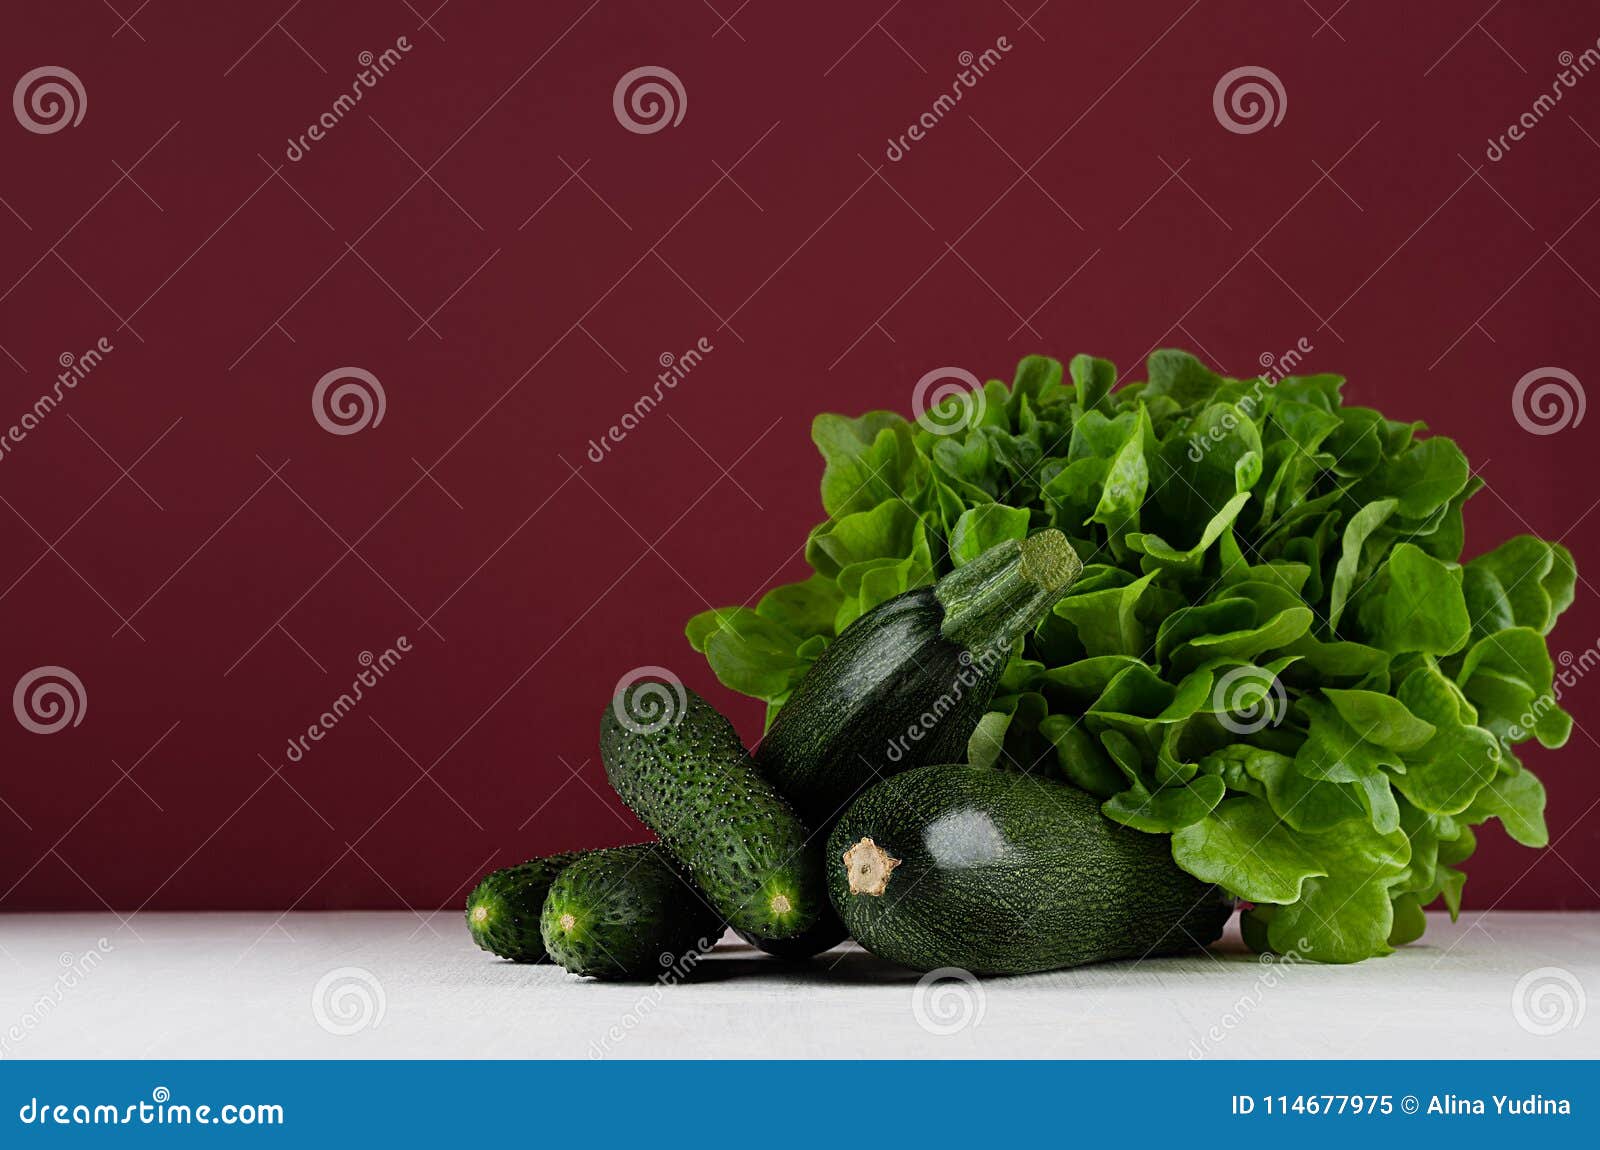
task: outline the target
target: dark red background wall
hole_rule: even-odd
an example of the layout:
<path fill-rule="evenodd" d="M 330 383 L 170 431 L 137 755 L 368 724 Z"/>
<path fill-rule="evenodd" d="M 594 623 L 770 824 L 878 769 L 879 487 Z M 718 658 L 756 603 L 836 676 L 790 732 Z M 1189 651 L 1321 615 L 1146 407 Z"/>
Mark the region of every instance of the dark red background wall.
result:
<path fill-rule="evenodd" d="M 1525 529 L 1568 542 L 1591 581 L 1599 571 L 1593 421 L 1538 437 L 1512 419 L 1512 387 L 1530 370 L 1558 366 L 1591 383 L 1600 360 L 1600 76 L 1588 75 L 1498 163 L 1484 151 L 1600 33 L 1600 12 L 1587 2 L 1478 5 L 1179 1 L 1012 4 L 573 0 L 494 4 L 407 2 L 212 4 L 192 0 L 71 0 L 14 7 L 0 49 L 4 86 L 41 64 L 70 68 L 88 97 L 82 123 L 41 135 L 0 114 L 0 423 L 18 419 L 51 384 L 59 357 L 110 340 L 106 360 L 0 462 L 0 688 L 42 665 L 71 668 L 88 696 L 80 724 L 43 737 L 0 714 L 0 906 L 15 908 L 361 907 L 453 903 L 483 870 L 539 852 L 635 837 L 595 758 L 596 717 L 621 673 L 664 664 L 759 732 L 759 707 L 719 688 L 680 635 L 685 617 L 801 575 L 800 541 L 819 513 L 809 417 L 822 410 L 908 409 L 916 378 L 947 363 L 1004 379 L 1024 352 L 1098 352 L 1134 372 L 1153 345 L 1185 345 L 1239 376 L 1305 337 L 1309 368 L 1347 373 L 1350 398 L 1458 438 L 1489 484 L 1469 508 L 1469 551 Z M 1580 725 L 1566 751 L 1529 755 L 1549 786 L 1554 847 L 1538 855 L 1487 835 L 1467 891 L 1473 906 L 1595 907 L 1598 682 L 1580 682 L 1566 699 Z M 682 124 L 648 135 L 623 130 L 611 108 L 614 83 L 640 64 L 670 68 L 687 92 Z M 338 437 L 312 418 L 311 391 L 323 374 L 350 365 L 373 372 L 388 398 L 381 425 Z M 1212 112 L 1213 85 L 1243 64 L 1273 70 L 1288 97 L 1282 123 L 1249 135 L 1226 132 Z M 659 358 L 707 338 L 715 349 L 659 410 L 599 465 L 585 451 L 650 385 Z M 407 636 L 412 648 L 354 713 L 295 764 L 285 748 L 356 677 L 358 658 Z M 902 162 L 884 149 L 956 79 L 960 58 L 1003 37 L 1013 49 Z M 284 149 L 400 35 L 413 49 L 301 161 Z M 1600 611 L 1587 581 L 1552 646 L 1580 653 L 1600 636 Z"/>

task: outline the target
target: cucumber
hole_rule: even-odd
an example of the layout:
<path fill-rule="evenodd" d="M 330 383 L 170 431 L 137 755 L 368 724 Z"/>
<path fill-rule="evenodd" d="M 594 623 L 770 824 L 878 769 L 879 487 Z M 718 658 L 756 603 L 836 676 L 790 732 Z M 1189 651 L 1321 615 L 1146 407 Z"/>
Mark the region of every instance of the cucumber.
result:
<path fill-rule="evenodd" d="M 720 919 L 660 848 L 653 845 L 592 853 L 571 863 L 554 879 L 543 906 L 539 928 L 549 956 L 570 973 L 605 979 L 653 978 L 682 967 L 684 960 L 713 947 L 723 931 Z"/>
<path fill-rule="evenodd" d="M 813 928 L 798 936 L 782 939 L 764 938 L 741 931 L 737 932 L 744 941 L 775 958 L 786 961 L 804 961 L 833 948 L 848 937 L 846 930 L 835 914 L 829 912 Z"/>
<path fill-rule="evenodd" d="M 548 957 L 540 933 L 540 913 L 550 886 L 562 869 L 589 852 L 575 851 L 530 860 L 518 865 L 493 871 L 482 879 L 469 895 L 466 905 L 467 925 L 472 938 L 481 949 L 515 962 L 534 963 L 546 961 Z"/>
<path fill-rule="evenodd" d="M 827 827 L 859 791 L 878 779 L 930 763 L 964 761 L 968 741 L 989 704 L 1016 641 L 1036 627 L 1081 572 L 1080 560 L 1061 532 L 1047 529 L 1023 541 L 1009 540 L 992 547 L 934 584 L 892 598 L 855 620 L 821 654 L 784 705 L 754 753 L 759 768 L 813 828 Z"/>
<path fill-rule="evenodd" d="M 1233 908 L 1230 896 L 1180 870 L 1171 858 L 1169 839 L 1114 824 L 1101 815 L 1098 800 L 1070 785 L 966 765 L 931 765 L 892 778 L 869 789 L 839 820 L 828 841 L 830 897 L 843 922 L 861 945 L 877 956 L 920 970 L 957 966 L 978 974 L 1029 973 L 1112 959 L 1196 951 L 1218 938 Z"/>
<path fill-rule="evenodd" d="M 608 777 L 619 796 L 658 837 L 669 853 L 688 870 L 702 893 L 731 926 L 763 940 L 794 939 L 813 929 L 830 914 L 820 849 L 822 838 L 808 845 L 809 832 L 777 791 L 757 773 L 731 723 L 697 695 L 686 690 L 663 709 L 659 695 L 642 690 L 621 692 L 602 717 L 600 746 Z"/>

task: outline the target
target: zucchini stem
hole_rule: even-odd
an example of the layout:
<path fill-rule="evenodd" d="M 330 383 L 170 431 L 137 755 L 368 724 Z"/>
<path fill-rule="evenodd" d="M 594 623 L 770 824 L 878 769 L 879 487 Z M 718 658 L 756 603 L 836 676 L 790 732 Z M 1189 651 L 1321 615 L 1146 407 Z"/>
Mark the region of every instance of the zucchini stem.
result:
<path fill-rule="evenodd" d="M 1049 528 L 1021 541 L 1009 540 L 996 545 L 938 581 L 933 592 L 945 611 L 940 634 L 976 655 L 992 648 L 1006 654 L 1016 641 L 1037 626 L 1082 572 L 1082 562 L 1062 532 Z"/>
<path fill-rule="evenodd" d="M 877 897 L 885 893 L 892 871 L 903 861 L 893 857 L 870 837 L 863 837 L 857 844 L 842 853 L 842 857 L 846 870 L 848 885 L 852 894 L 862 894 Z"/>

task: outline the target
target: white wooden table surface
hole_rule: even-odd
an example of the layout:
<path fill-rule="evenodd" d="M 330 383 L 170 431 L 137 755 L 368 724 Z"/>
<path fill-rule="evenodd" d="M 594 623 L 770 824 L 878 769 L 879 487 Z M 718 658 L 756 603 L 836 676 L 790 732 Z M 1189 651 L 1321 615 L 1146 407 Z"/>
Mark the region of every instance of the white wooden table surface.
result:
<path fill-rule="evenodd" d="M 1600 1057 L 1600 1001 L 1589 1011 L 1589 995 L 1600 996 L 1600 914 L 1495 913 L 1451 922 L 1433 915 L 1424 943 L 1358 966 L 1264 965 L 1229 935 L 1211 955 L 1096 966 L 1051 974 L 917 987 L 919 976 L 882 963 L 851 945 L 797 968 L 779 964 L 732 940 L 704 959 L 689 981 L 676 985 L 601 984 L 573 979 L 554 967 L 505 964 L 474 948 L 457 913 L 399 913 L 269 914 L 142 914 L 125 925 L 112 915 L 0 915 L 0 1057 L 208 1058 L 213 1057 L 866 1057 L 1517 1057 Z"/>

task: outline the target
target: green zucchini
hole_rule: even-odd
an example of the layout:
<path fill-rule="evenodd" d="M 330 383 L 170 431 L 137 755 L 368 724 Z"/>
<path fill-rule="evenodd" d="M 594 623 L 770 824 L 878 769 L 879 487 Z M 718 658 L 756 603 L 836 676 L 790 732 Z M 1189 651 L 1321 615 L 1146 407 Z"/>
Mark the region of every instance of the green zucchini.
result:
<path fill-rule="evenodd" d="M 820 850 L 822 838 L 808 844 L 809 833 L 784 798 L 757 773 L 740 739 L 728 720 L 692 691 L 663 706 L 659 694 L 638 690 L 621 692 L 605 710 L 601 724 L 600 749 L 610 781 L 620 797 L 659 838 L 669 853 L 688 870 L 702 893 L 731 926 L 763 940 L 794 939 L 807 933 L 830 915 Z"/>
<path fill-rule="evenodd" d="M 1104 819 L 1097 799 L 1071 785 L 967 765 L 929 765 L 870 787 L 835 825 L 828 843 L 830 897 L 846 926 L 861 945 L 879 957 L 921 970 L 956 966 L 977 973 L 1029 973 L 1112 959 L 1196 951 L 1219 937 L 1233 907 L 1225 893 L 1181 871 L 1172 860 L 1168 837 L 1145 834 Z"/>
<path fill-rule="evenodd" d="M 924 764 L 965 760 L 968 741 L 987 708 L 1016 641 L 1036 627 L 1081 572 L 1080 560 L 1061 532 L 1047 529 L 1023 541 L 1009 540 L 992 547 L 932 585 L 891 598 L 855 620 L 821 654 L 784 705 L 754 753 L 758 766 L 812 827 L 828 826 L 857 792 L 874 781 Z"/>
<path fill-rule="evenodd" d="M 466 920 L 471 937 L 481 949 L 515 962 L 534 963 L 546 961 L 548 957 L 540 935 L 540 914 L 550 886 L 562 869 L 589 852 L 575 851 L 530 860 L 518 865 L 496 870 L 485 876 L 469 895 L 466 905 Z"/>
<path fill-rule="evenodd" d="M 570 973 L 606 979 L 652 978 L 683 967 L 684 960 L 713 947 L 723 931 L 720 919 L 660 847 L 651 845 L 590 853 L 562 869 L 550 887 L 540 918 L 541 937 L 550 957 Z"/>

